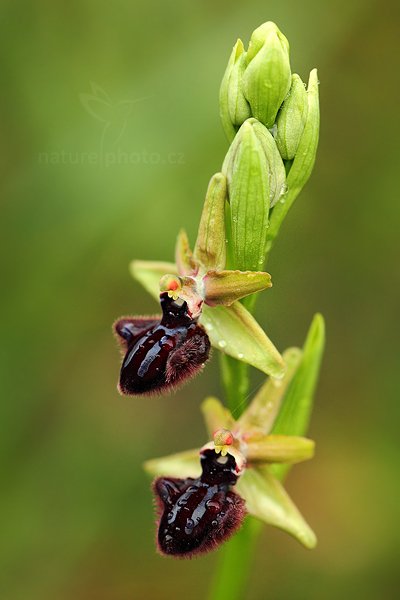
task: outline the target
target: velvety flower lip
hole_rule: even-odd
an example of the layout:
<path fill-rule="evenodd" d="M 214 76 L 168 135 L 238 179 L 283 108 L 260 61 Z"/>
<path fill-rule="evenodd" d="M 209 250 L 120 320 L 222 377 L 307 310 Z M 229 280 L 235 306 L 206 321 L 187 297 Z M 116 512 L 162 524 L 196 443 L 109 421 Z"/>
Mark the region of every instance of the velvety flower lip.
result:
<path fill-rule="evenodd" d="M 121 368 L 118 389 L 122 394 L 131 395 L 148 395 L 161 393 L 177 387 L 200 370 L 208 359 L 210 350 L 210 343 L 207 335 L 203 328 L 190 316 L 186 302 L 177 302 L 166 293 L 162 293 L 159 297 L 163 315 L 157 318 L 137 317 L 127 317 L 119 319 L 113 326 L 124 352 L 124 357 Z"/>
<path fill-rule="evenodd" d="M 237 483 L 236 465 L 234 457 L 230 455 L 223 457 L 213 450 L 207 449 L 200 453 L 202 473 L 199 478 L 158 478 L 152 483 L 159 515 L 157 542 L 160 553 L 181 558 L 187 558 L 208 552 L 230 537 L 240 526 L 245 515 L 244 500 L 231 489 Z"/>

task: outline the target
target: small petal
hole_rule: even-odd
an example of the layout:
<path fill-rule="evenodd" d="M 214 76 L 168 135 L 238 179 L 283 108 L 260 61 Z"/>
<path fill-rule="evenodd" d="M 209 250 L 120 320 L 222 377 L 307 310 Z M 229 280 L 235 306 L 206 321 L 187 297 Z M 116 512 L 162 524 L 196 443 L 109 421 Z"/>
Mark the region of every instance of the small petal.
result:
<path fill-rule="evenodd" d="M 303 437 L 295 436 L 273 435 L 259 437 L 257 436 L 246 439 L 248 445 L 247 450 L 247 459 L 251 462 L 288 463 L 292 464 L 304 461 L 312 458 L 314 454 L 315 443 L 311 440 Z"/>
<path fill-rule="evenodd" d="M 258 468 L 247 469 L 238 482 L 236 487 L 241 496 L 245 499 L 247 511 L 252 515 L 259 518 L 266 523 L 279 528 L 289 533 L 306 547 L 311 549 L 315 547 L 316 543 L 316 536 L 304 519 L 278 480 L 273 477 L 267 467 L 260 467 Z"/>
<path fill-rule="evenodd" d="M 194 256 L 197 262 L 201 264 L 205 271 L 210 270 L 221 270 L 225 268 L 226 258 L 225 210 L 225 204 L 227 200 L 227 184 L 225 176 L 221 173 L 217 173 L 211 179 L 208 188 L 200 222 L 199 226 L 197 239 L 194 250 Z"/>
<path fill-rule="evenodd" d="M 272 286 L 271 277 L 268 273 L 251 271 L 239 271 L 208 271 L 203 280 L 204 286 L 205 302 L 210 306 L 223 305 L 228 306 L 237 300 L 256 292 L 270 288 Z"/>
<path fill-rule="evenodd" d="M 211 344 L 230 356 L 249 364 L 269 375 L 280 378 L 285 373 L 285 365 L 281 355 L 256 321 L 240 302 L 236 302 L 229 307 L 221 306 L 210 308 L 205 306 L 200 322 L 204 325 L 210 339 Z"/>

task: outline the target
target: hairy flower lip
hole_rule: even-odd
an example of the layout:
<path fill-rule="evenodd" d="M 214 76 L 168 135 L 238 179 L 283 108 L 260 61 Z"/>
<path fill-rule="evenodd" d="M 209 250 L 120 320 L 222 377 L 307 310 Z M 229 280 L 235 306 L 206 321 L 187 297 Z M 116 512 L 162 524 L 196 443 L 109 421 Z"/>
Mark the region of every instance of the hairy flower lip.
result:
<path fill-rule="evenodd" d="M 156 503 L 157 515 L 157 549 L 163 555 L 181 558 L 190 558 L 198 554 L 203 554 L 215 548 L 231 536 L 241 526 L 245 513 L 244 500 L 232 490 L 237 481 L 234 457 L 222 461 L 213 450 L 205 449 L 200 455 L 202 474 L 196 478 L 169 478 L 159 477 L 154 480 L 152 487 Z"/>
<path fill-rule="evenodd" d="M 210 349 L 210 343 L 207 334 L 202 326 L 198 324 L 196 319 L 192 319 L 187 309 L 186 303 L 178 304 L 166 292 L 161 295 L 160 300 L 163 313 L 159 320 L 143 317 L 126 317 L 118 320 L 114 325 L 114 330 L 125 354 L 122 363 L 118 387 L 121 394 L 126 395 L 152 395 L 175 389 L 181 384 L 201 370 L 209 357 Z"/>

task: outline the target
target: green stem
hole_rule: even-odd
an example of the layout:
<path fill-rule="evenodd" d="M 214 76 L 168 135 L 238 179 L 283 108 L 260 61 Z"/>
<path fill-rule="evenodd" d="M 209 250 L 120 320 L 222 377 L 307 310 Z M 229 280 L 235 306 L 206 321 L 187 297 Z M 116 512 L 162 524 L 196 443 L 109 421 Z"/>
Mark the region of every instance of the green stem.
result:
<path fill-rule="evenodd" d="M 214 579 L 212 583 L 208 600 L 222 600 L 226 598 L 230 600 L 243 600 L 249 572 L 253 558 L 255 549 L 255 543 L 263 524 L 258 520 L 252 517 L 247 517 L 241 529 L 220 551 L 217 569 Z"/>
<path fill-rule="evenodd" d="M 229 409 L 236 420 L 244 410 L 246 406 L 246 399 L 248 396 L 249 385 L 248 370 L 248 365 L 225 354 L 221 353 L 220 358 L 221 377 L 225 393 L 226 401 Z"/>
<path fill-rule="evenodd" d="M 241 529 L 223 547 L 220 551 L 218 565 L 210 591 L 209 600 L 220 600 L 225 597 L 231 600 L 241 600 L 248 579 L 256 544 L 262 523 L 253 517 L 247 516 Z M 249 388 L 248 365 L 224 354 L 221 354 L 220 364 L 222 381 L 228 407 L 236 420 L 246 408 Z M 255 307 L 256 294 L 250 300 L 246 302 L 248 311 L 253 312 Z"/>

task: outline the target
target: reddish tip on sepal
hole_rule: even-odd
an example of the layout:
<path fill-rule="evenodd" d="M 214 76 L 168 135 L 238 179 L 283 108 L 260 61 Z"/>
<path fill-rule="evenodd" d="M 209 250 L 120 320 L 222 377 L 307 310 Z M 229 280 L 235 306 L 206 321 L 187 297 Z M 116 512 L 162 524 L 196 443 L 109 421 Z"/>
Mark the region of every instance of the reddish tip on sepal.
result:
<path fill-rule="evenodd" d="M 230 489 L 237 481 L 235 473 L 235 461 L 233 457 L 222 457 L 208 449 L 201 457 L 203 473 L 200 478 L 194 479 L 159 478 L 154 481 L 153 487 L 159 515 L 157 541 L 158 550 L 161 554 L 181 558 L 189 558 L 212 550 L 225 541 L 240 527 L 246 512 L 244 500 Z"/>
<path fill-rule="evenodd" d="M 114 329 L 125 351 L 125 356 L 122 363 L 118 388 L 122 394 L 131 395 L 150 395 L 164 392 L 176 387 L 197 373 L 203 366 L 208 359 L 210 350 L 209 338 L 204 330 L 188 313 L 186 302 L 180 304 L 171 299 L 166 292 L 159 296 L 163 313 L 161 318 L 122 318 L 115 323 Z"/>

